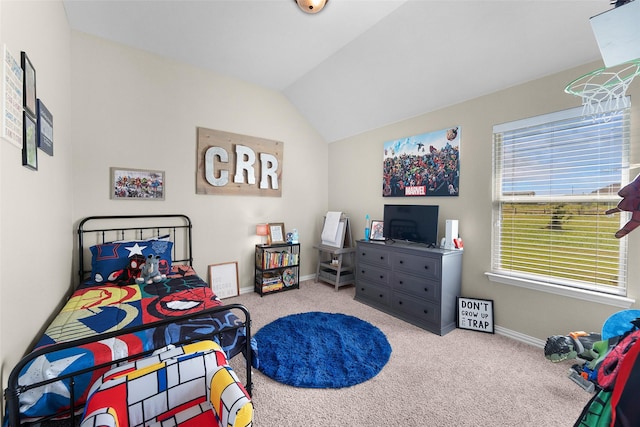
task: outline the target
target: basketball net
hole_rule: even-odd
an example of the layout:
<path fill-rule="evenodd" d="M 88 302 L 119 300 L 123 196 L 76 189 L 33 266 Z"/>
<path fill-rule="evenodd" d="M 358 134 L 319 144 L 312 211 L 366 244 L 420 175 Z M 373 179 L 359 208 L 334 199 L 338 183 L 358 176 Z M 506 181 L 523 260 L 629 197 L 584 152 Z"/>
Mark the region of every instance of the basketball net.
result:
<path fill-rule="evenodd" d="M 640 72 L 640 58 L 626 63 L 608 68 L 601 68 L 581 76 L 567 85 L 565 92 L 582 98 L 583 116 L 591 116 L 595 120 L 601 120 L 608 121 L 617 113 L 630 107 L 626 91 L 633 80 Z"/>

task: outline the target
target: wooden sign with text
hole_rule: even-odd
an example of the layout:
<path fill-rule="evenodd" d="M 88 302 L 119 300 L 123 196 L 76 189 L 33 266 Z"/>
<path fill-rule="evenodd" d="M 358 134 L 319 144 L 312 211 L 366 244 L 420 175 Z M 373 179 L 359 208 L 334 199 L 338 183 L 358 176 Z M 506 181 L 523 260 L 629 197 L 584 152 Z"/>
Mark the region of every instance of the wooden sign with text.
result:
<path fill-rule="evenodd" d="M 197 127 L 197 165 L 196 194 L 253 195 L 272 197 L 281 197 L 282 187 L 283 142 Z"/>

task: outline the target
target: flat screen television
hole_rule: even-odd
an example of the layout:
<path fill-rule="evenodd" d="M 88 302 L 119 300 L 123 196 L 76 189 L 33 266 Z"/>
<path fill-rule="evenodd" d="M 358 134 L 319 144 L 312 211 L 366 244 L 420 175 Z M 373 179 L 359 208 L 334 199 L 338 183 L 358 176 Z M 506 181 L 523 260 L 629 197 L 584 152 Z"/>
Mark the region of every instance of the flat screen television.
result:
<path fill-rule="evenodd" d="M 435 205 L 394 205 L 384 204 L 383 234 L 386 239 L 399 240 L 420 243 L 430 246 L 436 246 L 438 234 L 438 220 L 439 206 Z"/>

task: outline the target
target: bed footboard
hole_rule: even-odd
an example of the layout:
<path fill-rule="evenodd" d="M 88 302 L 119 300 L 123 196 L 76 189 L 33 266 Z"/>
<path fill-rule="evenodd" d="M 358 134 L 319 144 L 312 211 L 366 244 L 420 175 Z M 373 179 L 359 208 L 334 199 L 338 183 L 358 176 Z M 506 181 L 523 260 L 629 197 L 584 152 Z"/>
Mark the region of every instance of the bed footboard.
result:
<path fill-rule="evenodd" d="M 72 348 L 160 327 L 167 325 L 204 317 L 227 311 L 241 312 L 242 316 L 236 325 L 219 330 L 212 334 L 204 334 L 193 339 L 172 343 L 178 345 L 205 339 L 220 340 L 223 332 L 244 329 L 245 341 L 242 346 L 242 352 L 245 358 L 246 371 L 245 376 L 245 388 L 250 396 L 252 391 L 252 384 L 251 371 L 253 359 L 251 340 L 251 321 L 250 314 L 247 308 L 240 304 L 229 304 L 203 310 L 194 314 L 166 319 L 143 325 L 135 326 L 122 330 L 106 333 L 96 336 L 55 344 L 37 349 L 30 353 L 20 360 L 11 372 L 8 379 L 8 385 L 4 392 L 9 427 L 14 427 L 22 425 L 29 425 L 30 421 L 24 420 L 20 411 L 20 396 L 30 390 L 59 381 L 68 381 L 69 387 L 69 408 L 60 413 L 56 413 L 44 419 L 50 418 L 71 417 L 71 425 L 76 425 L 77 412 L 84 407 L 76 404 L 78 398 L 75 394 L 75 379 L 81 375 L 100 370 L 105 371 L 115 364 L 131 361 L 147 355 L 155 350 L 150 350 L 135 354 L 131 354 L 121 358 L 84 369 L 68 373 L 43 381 L 31 384 L 19 384 L 19 378 L 28 364 L 41 356 Z M 43 422 L 42 418 L 37 422 Z"/>

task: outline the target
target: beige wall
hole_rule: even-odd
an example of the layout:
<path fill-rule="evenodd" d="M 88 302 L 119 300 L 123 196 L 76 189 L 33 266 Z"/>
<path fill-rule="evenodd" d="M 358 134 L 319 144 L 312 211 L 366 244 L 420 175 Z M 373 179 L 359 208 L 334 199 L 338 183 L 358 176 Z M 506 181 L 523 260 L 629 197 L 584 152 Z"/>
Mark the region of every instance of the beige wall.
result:
<path fill-rule="evenodd" d="M 252 287 L 254 246 L 261 239 L 255 235 L 255 224 L 263 222 L 285 222 L 285 231 L 298 228 L 302 245 L 301 264 L 302 276 L 309 275 L 314 271 L 312 244 L 320 233 L 319 223 L 327 208 L 327 145 L 281 94 L 125 47 L 80 33 L 74 33 L 72 38 L 73 122 L 74 223 L 86 215 L 128 213 L 185 213 L 193 219 L 195 269 L 206 278 L 208 264 L 238 261 L 241 287 Z M 196 127 L 203 127 L 280 141 L 285 145 L 282 172 L 282 197 L 199 195 L 195 193 L 196 167 Z M 165 170 L 166 194 L 164 201 L 109 200 L 109 170 L 110 166 Z"/>
<path fill-rule="evenodd" d="M 72 250 L 74 236 L 72 228 L 72 196 L 73 190 L 71 152 L 71 87 L 70 74 L 71 60 L 70 33 L 62 3 L 57 1 L 11 1 L 1 0 L 0 5 L 0 41 L 6 44 L 16 58 L 22 50 L 27 53 L 36 71 L 37 95 L 54 115 L 54 157 L 38 152 L 38 171 L 32 171 L 22 166 L 21 150 L 5 141 L 0 141 L 0 247 L 0 362 L 2 366 L 2 385 L 6 382 L 7 373 L 29 346 L 70 287 Z"/>
<path fill-rule="evenodd" d="M 257 222 L 284 222 L 286 229 L 298 228 L 302 245 L 302 276 L 310 276 L 315 269 L 312 245 L 319 234 L 320 221 L 327 208 L 327 145 L 281 94 L 70 31 L 61 2 L 16 2 L 1 0 L 2 38 L 18 56 L 21 50 L 27 51 L 36 69 L 38 96 L 44 100 L 54 116 L 54 157 L 40 154 L 38 172 L 29 171 L 21 165 L 21 151 L 5 142 L 0 143 L 1 172 L 0 177 L 2 254 L 0 276 L 1 331 L 0 340 L 3 387 L 9 371 L 46 324 L 75 280 L 76 271 L 72 266 L 76 239 L 75 228 L 82 217 L 95 214 L 185 213 L 193 219 L 195 267 L 205 278 L 208 264 L 238 260 L 241 286 L 251 288 L 253 281 L 253 247 L 260 239 L 254 234 Z M 282 141 L 284 146 L 282 198 L 195 195 L 196 130 L 198 126 Z M 165 170 L 167 186 L 166 200 L 156 202 L 109 200 L 109 170 L 111 166 Z"/>
<path fill-rule="evenodd" d="M 434 203 L 440 206 L 440 234 L 444 235 L 444 220 L 459 219 L 459 233 L 464 242 L 463 279 L 463 296 L 493 299 L 496 326 L 508 329 L 507 333 L 520 334 L 542 340 L 551 335 L 576 330 L 599 331 L 608 316 L 621 308 L 490 282 L 485 275 L 490 269 L 491 238 L 492 156 L 492 125 L 573 107 L 581 105 L 579 99 L 563 92 L 566 83 L 602 65 L 593 63 L 430 113 L 330 144 L 329 151 L 330 171 L 329 188 L 341 190 L 329 192 L 329 209 L 348 211 L 354 219 L 356 238 L 363 238 L 364 217 L 367 213 L 374 219 L 382 219 L 384 203 Z M 460 193 L 459 197 L 436 197 L 416 199 L 382 198 L 382 154 L 384 142 L 407 136 L 444 129 L 452 126 L 461 126 L 461 164 Z M 640 119 L 640 81 L 635 81 L 629 93 L 635 96 L 632 108 L 632 163 L 637 163 L 640 156 L 640 132 L 637 124 Z M 638 264 L 630 261 L 630 298 L 640 298 L 640 288 Z M 638 259 L 640 252 L 640 232 L 630 234 L 630 260 Z"/>

